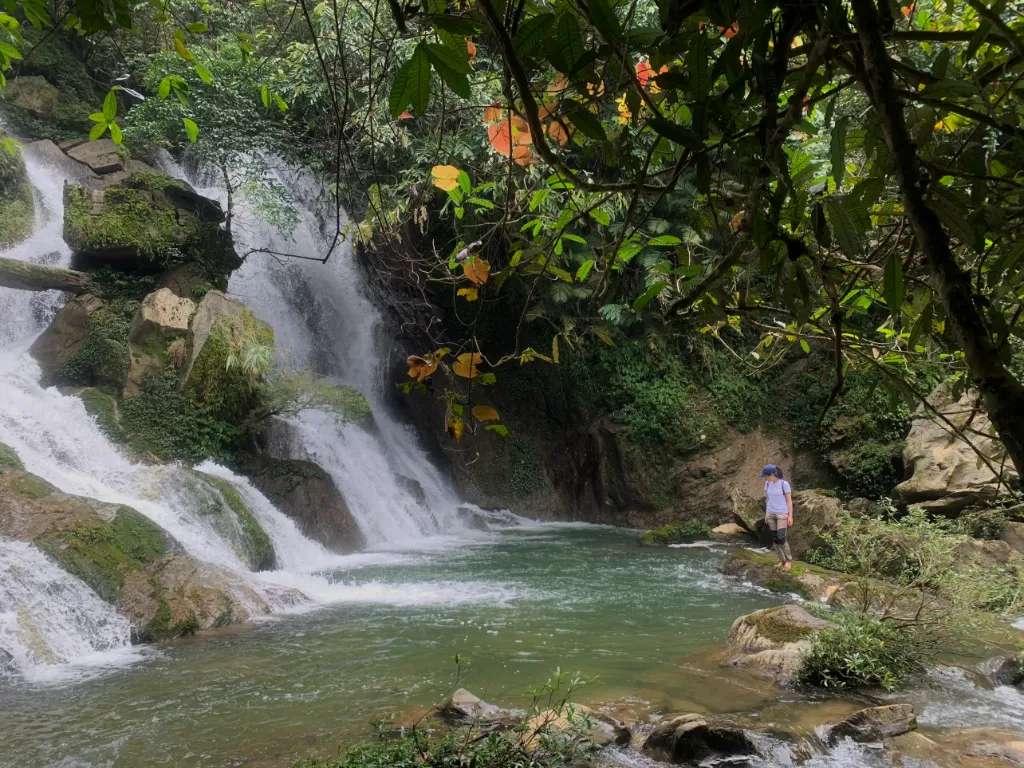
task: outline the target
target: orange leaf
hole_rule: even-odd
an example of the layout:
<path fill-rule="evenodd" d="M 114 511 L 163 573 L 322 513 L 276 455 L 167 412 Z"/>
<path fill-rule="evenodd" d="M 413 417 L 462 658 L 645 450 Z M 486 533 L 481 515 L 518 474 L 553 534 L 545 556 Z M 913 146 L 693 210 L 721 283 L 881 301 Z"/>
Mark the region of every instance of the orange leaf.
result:
<path fill-rule="evenodd" d="M 742 210 L 734 215 L 730 221 L 730 228 L 735 232 L 740 231 L 744 227 L 746 212 Z"/>
<path fill-rule="evenodd" d="M 533 162 L 534 158 L 533 154 L 529 146 L 518 145 L 514 148 L 512 158 L 514 162 L 522 167 L 528 166 Z"/>
<path fill-rule="evenodd" d="M 458 186 L 458 178 L 460 173 L 460 169 L 451 165 L 435 165 L 431 172 L 432 182 L 434 186 L 447 192 Z"/>
<path fill-rule="evenodd" d="M 647 59 L 643 59 L 635 65 L 636 76 L 641 86 L 646 88 L 650 79 L 653 75 L 654 71 Z"/>
<path fill-rule="evenodd" d="M 464 298 L 468 302 L 472 302 L 478 300 L 479 296 L 478 289 L 475 287 L 470 288 L 468 287 L 464 287 L 457 290 L 457 295 Z"/>
<path fill-rule="evenodd" d="M 491 104 L 484 109 L 483 120 L 484 124 L 495 123 L 502 119 L 504 111 L 498 104 Z"/>
<path fill-rule="evenodd" d="M 906 18 L 909 18 L 913 12 L 914 8 L 913 5 L 902 6 L 901 11 L 902 15 Z"/>
<path fill-rule="evenodd" d="M 569 81 L 565 74 L 559 72 L 549 83 L 545 90 L 546 96 L 557 96 L 565 92 L 569 87 Z"/>
<path fill-rule="evenodd" d="M 466 46 L 469 60 L 472 61 L 474 60 L 477 54 L 477 47 L 475 43 L 467 39 L 466 42 Z"/>
<path fill-rule="evenodd" d="M 472 414 L 477 420 L 482 422 L 493 421 L 499 421 L 500 417 L 498 413 L 493 407 L 485 405 L 476 405 L 471 409 Z"/>
<path fill-rule="evenodd" d="M 463 271 L 465 276 L 476 286 L 482 286 L 488 281 L 490 273 L 490 266 L 489 262 L 478 257 L 475 257 L 463 263 Z"/>
<path fill-rule="evenodd" d="M 409 377 L 415 379 L 419 384 L 423 382 L 436 372 L 438 365 L 437 359 L 432 355 L 424 357 L 413 355 L 407 358 L 408 372 Z"/>
<path fill-rule="evenodd" d="M 453 439 L 460 441 L 464 431 L 464 421 L 460 418 L 455 418 L 448 422 L 448 432 Z"/>
<path fill-rule="evenodd" d="M 404 111 L 398 116 L 398 120 L 410 120 L 414 118 L 414 115 L 408 111 Z"/>
<path fill-rule="evenodd" d="M 456 362 L 452 365 L 452 369 L 455 374 L 463 378 L 472 379 L 476 378 L 479 374 L 479 370 L 477 367 L 482 361 L 482 355 L 479 353 L 462 353 L 456 358 Z"/>
<path fill-rule="evenodd" d="M 723 35 L 726 39 L 730 39 L 739 33 L 740 29 L 739 26 L 738 21 L 734 21 L 729 27 L 722 27 L 721 30 Z"/>

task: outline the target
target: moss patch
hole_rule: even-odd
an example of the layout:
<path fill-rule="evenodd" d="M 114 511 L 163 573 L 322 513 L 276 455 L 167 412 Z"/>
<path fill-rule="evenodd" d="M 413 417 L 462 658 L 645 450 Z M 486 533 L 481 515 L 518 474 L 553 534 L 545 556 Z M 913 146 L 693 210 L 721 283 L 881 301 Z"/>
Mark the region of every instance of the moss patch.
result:
<path fill-rule="evenodd" d="M 276 563 L 276 555 L 271 540 L 234 486 L 224 479 L 204 473 L 199 473 L 212 485 L 216 488 L 226 504 L 236 516 L 242 531 L 244 547 L 250 555 L 250 566 L 255 570 L 272 570 Z"/>
<path fill-rule="evenodd" d="M 0 247 L 7 247 L 22 241 L 31 234 L 34 223 L 34 202 L 31 187 L 28 183 L 19 145 L 12 139 L 0 132 Z"/>
<path fill-rule="evenodd" d="M 781 643 L 788 643 L 797 642 L 815 634 L 816 630 L 780 618 L 783 614 L 777 611 L 771 610 L 748 617 L 748 621 L 757 627 L 759 634 L 773 641 Z"/>
<path fill-rule="evenodd" d="M 0 443 L 0 475 L 5 470 L 24 470 L 23 464 L 15 451 L 4 443 Z"/>
<path fill-rule="evenodd" d="M 705 522 L 697 520 L 689 520 L 663 526 L 659 528 L 646 531 L 641 535 L 640 543 L 646 546 L 665 546 L 702 538 L 710 536 L 712 530 Z"/>
<path fill-rule="evenodd" d="M 167 545 L 164 533 L 160 528 L 136 511 L 128 507 L 121 507 L 110 522 L 47 534 L 34 542 L 58 561 L 64 569 L 80 578 L 108 602 L 116 602 L 126 574 L 151 563 L 166 552 Z"/>
<path fill-rule="evenodd" d="M 26 473 L 16 477 L 10 482 L 8 486 L 12 493 L 24 498 L 33 499 L 39 499 L 44 498 L 54 493 L 56 489 L 49 483 L 34 475 Z"/>
<path fill-rule="evenodd" d="M 174 621 L 171 609 L 167 601 L 161 598 L 157 609 L 152 619 L 143 629 L 141 634 L 146 640 L 155 641 L 171 639 L 195 634 L 200 629 L 200 623 L 194 612 L 190 612 L 188 616 L 176 622 Z M 159 591 L 159 584 L 154 587 Z"/>
<path fill-rule="evenodd" d="M 113 396 L 97 388 L 86 388 L 79 392 L 78 396 L 82 400 L 87 412 L 94 418 L 102 431 L 110 438 L 114 440 L 124 440 L 124 434 L 120 424 L 117 399 Z"/>
<path fill-rule="evenodd" d="M 123 385 L 128 373 L 130 362 L 128 339 L 132 317 L 137 307 L 137 301 L 116 301 L 99 308 L 89 316 L 86 339 L 76 353 L 66 361 L 56 374 L 58 382 L 87 386 L 106 384 L 119 388 Z"/>

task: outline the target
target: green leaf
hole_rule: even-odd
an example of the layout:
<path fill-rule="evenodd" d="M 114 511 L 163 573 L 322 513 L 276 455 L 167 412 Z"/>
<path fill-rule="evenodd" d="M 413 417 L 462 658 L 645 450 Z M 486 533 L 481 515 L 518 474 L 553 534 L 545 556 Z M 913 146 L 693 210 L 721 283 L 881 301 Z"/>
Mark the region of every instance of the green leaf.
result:
<path fill-rule="evenodd" d="M 186 45 L 183 31 L 179 29 L 175 31 L 173 41 L 175 49 L 179 56 L 186 61 L 193 61 L 193 55 Z"/>
<path fill-rule="evenodd" d="M 852 216 L 850 210 L 842 197 L 829 197 L 824 204 L 825 212 L 832 231 L 842 250 L 849 258 L 858 259 L 862 256 L 864 228 L 862 228 L 863 222 L 857 217 Z"/>
<path fill-rule="evenodd" d="M 214 79 L 211 71 L 205 66 L 197 61 L 194 64 L 194 68 L 196 73 L 205 84 L 212 84 Z"/>
<path fill-rule="evenodd" d="M 890 253 L 885 264 L 883 280 L 883 294 L 890 311 L 894 315 L 898 313 L 903 303 L 905 292 L 905 283 L 901 256 L 899 251 L 894 249 Z"/>
<path fill-rule="evenodd" d="M 104 99 L 102 108 L 102 112 L 107 122 L 113 121 L 117 114 L 117 100 L 115 90 L 109 90 Z"/>
<path fill-rule="evenodd" d="M 832 176 L 835 181 L 837 188 L 841 188 L 845 173 L 846 136 L 850 118 L 845 116 L 837 120 L 832 131 L 830 143 L 830 153 L 832 169 Z"/>
<path fill-rule="evenodd" d="M 649 120 L 648 125 L 657 133 L 675 143 L 693 149 L 702 149 L 703 144 L 698 136 L 693 130 L 655 115 Z"/>
<path fill-rule="evenodd" d="M 457 47 L 434 43 L 427 43 L 426 49 L 432 63 L 438 64 L 460 74 L 467 74 L 471 71 L 468 59 L 468 52 L 466 46 Z"/>
<path fill-rule="evenodd" d="M 191 143 L 196 143 L 199 135 L 199 127 L 195 121 L 189 118 L 183 118 L 183 123 L 186 134 Z"/>
<path fill-rule="evenodd" d="M 799 338 L 799 345 L 802 351 L 806 354 L 810 354 L 811 348 L 807 340 L 803 338 Z"/>
<path fill-rule="evenodd" d="M 105 121 L 104 123 L 98 123 L 92 127 L 89 133 L 89 140 L 96 140 L 102 137 L 106 131 L 108 125 Z"/>
<path fill-rule="evenodd" d="M 398 69 L 389 97 L 389 108 L 393 117 L 397 118 L 406 107 L 410 105 L 418 116 L 424 114 L 429 103 L 430 87 L 430 62 L 425 45 L 422 41 L 417 46 L 412 56 Z"/>
<path fill-rule="evenodd" d="M 632 309 L 638 313 L 644 310 L 649 303 L 667 286 L 667 282 L 663 281 L 656 281 L 649 286 L 632 304 Z"/>
<path fill-rule="evenodd" d="M 984 232 L 968 218 L 968 213 L 975 209 L 971 204 L 969 199 L 955 190 L 945 187 L 940 184 L 934 184 L 930 190 L 929 204 L 937 214 L 950 233 L 958 239 L 965 245 L 980 253 L 984 251 Z"/>
<path fill-rule="evenodd" d="M 205 23 L 201 22 L 193 22 L 186 25 L 186 28 L 190 33 L 197 34 L 203 33 L 207 31 L 207 27 Z"/>
<path fill-rule="evenodd" d="M 487 430 L 493 432 L 497 434 L 503 438 L 507 438 L 509 434 L 509 431 L 505 425 L 501 424 L 489 424 L 484 428 Z"/>
<path fill-rule="evenodd" d="M 270 105 L 270 91 L 269 86 L 263 84 L 260 89 L 260 97 L 262 105 L 265 109 L 269 109 Z"/>
<path fill-rule="evenodd" d="M 515 53 L 521 58 L 527 58 L 539 49 L 543 43 L 548 31 L 554 22 L 555 16 L 551 13 L 541 13 L 526 20 L 521 26 L 514 40 Z"/>
<path fill-rule="evenodd" d="M 569 100 L 563 103 L 563 108 L 569 121 L 584 135 L 596 141 L 607 141 L 607 136 L 605 130 L 599 119 L 593 113 L 577 102 Z"/>
<path fill-rule="evenodd" d="M 648 240 L 648 246 L 676 246 L 682 244 L 682 240 L 678 237 L 671 235 L 662 235 L 655 237 Z"/>
<path fill-rule="evenodd" d="M 453 16 L 445 14 L 432 14 L 425 17 L 436 29 L 456 35 L 470 36 L 479 32 L 481 27 L 477 22 L 472 19 L 465 17 Z"/>
<path fill-rule="evenodd" d="M 575 277 L 577 282 L 584 282 L 591 272 L 595 264 L 594 259 L 587 259 L 577 269 Z"/>
<path fill-rule="evenodd" d="M 21 60 L 23 57 L 20 51 L 10 43 L 0 40 L 0 54 L 1 54 L 12 60 Z"/>
<path fill-rule="evenodd" d="M 589 211 L 589 215 L 594 221 L 603 226 L 609 226 L 610 222 L 610 216 L 606 211 L 600 208 L 596 208 Z"/>
<path fill-rule="evenodd" d="M 108 125 L 112 141 L 117 145 L 122 144 L 123 136 L 122 130 L 116 122 L 110 122 Z"/>
<path fill-rule="evenodd" d="M 555 68 L 564 73 L 571 74 L 585 54 L 585 45 L 577 18 L 572 12 L 565 10 L 558 15 L 553 26 L 549 29 L 545 39 L 545 52 L 548 59 Z"/>
<path fill-rule="evenodd" d="M 605 40 L 616 45 L 622 33 L 622 28 L 611 4 L 610 0 L 588 0 L 589 16 L 592 23 L 601 33 Z"/>
<path fill-rule="evenodd" d="M 107 119 L 105 115 L 101 112 L 94 112 L 89 115 L 89 119 L 93 122 L 98 123 L 106 123 Z"/>
<path fill-rule="evenodd" d="M 165 99 L 169 96 L 171 88 L 171 81 L 170 76 L 162 78 L 158 87 L 158 97 L 161 99 Z"/>

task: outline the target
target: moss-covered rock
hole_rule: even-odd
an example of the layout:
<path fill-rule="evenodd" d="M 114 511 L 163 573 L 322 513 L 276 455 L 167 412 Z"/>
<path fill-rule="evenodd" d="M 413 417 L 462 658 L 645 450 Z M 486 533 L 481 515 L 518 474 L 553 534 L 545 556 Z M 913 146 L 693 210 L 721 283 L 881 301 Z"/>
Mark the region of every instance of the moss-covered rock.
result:
<path fill-rule="evenodd" d="M 121 389 L 126 382 L 131 362 L 128 340 L 129 327 L 136 303 L 119 301 L 106 303 L 88 315 L 84 338 L 54 374 L 55 383 L 86 386 L 109 386 L 115 389 Z"/>
<path fill-rule="evenodd" d="M 0 131 L 0 248 L 9 247 L 23 240 L 31 234 L 34 223 L 34 202 L 31 186 L 28 181 L 20 147 L 18 143 Z"/>
<path fill-rule="evenodd" d="M 233 515 L 240 533 L 239 545 L 244 559 L 253 570 L 272 570 L 276 564 L 276 555 L 271 540 L 236 488 L 228 480 L 201 472 L 196 472 L 198 476 L 215 489 L 222 503 Z"/>
<path fill-rule="evenodd" d="M 798 672 L 803 656 L 810 650 L 812 638 L 815 634 L 832 626 L 830 622 L 812 615 L 798 605 L 791 604 L 757 611 L 737 619 L 730 630 L 728 644 L 731 664 L 748 668 L 756 673 L 771 677 L 781 683 L 789 683 Z"/>
<path fill-rule="evenodd" d="M 183 263 L 196 263 L 217 283 L 223 283 L 240 261 L 231 246 L 230 237 L 220 226 L 223 216 L 218 204 L 196 194 L 186 183 L 155 172 L 135 172 L 120 182 L 93 188 L 66 185 L 64 192 L 65 215 L 64 237 L 74 252 L 74 264 L 87 269 L 107 265 L 124 270 L 159 272 Z"/>
<path fill-rule="evenodd" d="M 34 543 L 58 561 L 64 569 L 80 578 L 108 602 L 116 602 L 128 573 L 143 568 L 168 551 L 168 545 L 164 531 L 136 511 L 128 507 L 120 507 L 112 520 L 48 533 L 36 539 Z"/>
<path fill-rule="evenodd" d="M 23 470 L 24 466 L 14 449 L 3 443 L 0 443 L 0 474 L 12 470 Z"/>
<path fill-rule="evenodd" d="M 118 400 L 112 395 L 100 389 L 91 387 L 80 390 L 77 394 L 82 401 L 89 415 L 93 417 L 100 428 L 111 440 L 120 441 L 125 439 L 124 431 L 121 426 Z"/>
<path fill-rule="evenodd" d="M 711 536 L 711 527 L 701 520 L 691 520 L 672 523 L 653 529 L 645 531 L 640 538 L 640 543 L 646 546 L 664 546 L 681 543 Z"/>

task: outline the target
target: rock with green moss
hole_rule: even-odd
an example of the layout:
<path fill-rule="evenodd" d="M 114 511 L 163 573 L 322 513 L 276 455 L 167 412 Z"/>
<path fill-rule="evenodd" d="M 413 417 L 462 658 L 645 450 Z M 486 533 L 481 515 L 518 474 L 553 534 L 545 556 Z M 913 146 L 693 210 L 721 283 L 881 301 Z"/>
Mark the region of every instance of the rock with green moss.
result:
<path fill-rule="evenodd" d="M 711 529 L 708 524 L 700 520 L 689 520 L 669 524 L 655 529 L 645 531 L 640 538 L 640 543 L 646 546 L 666 546 L 706 538 L 711 535 Z"/>
<path fill-rule="evenodd" d="M 145 296 L 137 308 L 131 322 L 129 334 L 129 365 L 123 395 L 127 398 L 139 395 L 147 378 L 158 373 L 168 365 L 176 369 L 183 367 L 187 356 L 187 334 L 191 317 L 197 307 L 192 300 L 179 297 L 167 288 L 160 288 Z"/>
<path fill-rule="evenodd" d="M 273 570 L 276 565 L 276 555 L 271 540 L 235 486 L 230 482 L 220 477 L 197 471 L 195 475 L 199 480 L 213 490 L 214 494 L 205 506 L 203 513 L 227 540 L 232 542 L 241 558 L 253 570 Z"/>
<path fill-rule="evenodd" d="M 96 188 L 66 185 L 64 192 L 65 217 L 64 237 L 74 252 L 73 263 L 83 269 L 109 265 L 118 269 L 146 272 L 162 272 L 182 263 L 196 263 L 216 281 L 221 282 L 241 263 L 231 245 L 230 236 L 219 226 L 224 217 L 219 205 L 198 195 L 186 183 L 155 172 L 136 172 L 113 184 L 103 184 Z"/>
<path fill-rule="evenodd" d="M 791 682 L 798 671 L 804 654 L 810 649 L 813 636 L 834 624 L 809 613 L 799 605 L 790 604 L 761 610 L 740 617 L 733 624 L 728 637 L 729 664 L 747 668 L 758 674 L 771 677 L 781 684 Z"/>
<path fill-rule="evenodd" d="M 259 388 L 272 365 L 274 333 L 267 324 L 257 319 L 243 304 L 227 297 L 219 291 L 209 291 L 199 304 L 190 324 L 191 356 L 183 376 L 183 392 L 219 418 L 236 422 L 243 422 L 258 404 L 260 393 Z"/>
<path fill-rule="evenodd" d="M 4 443 L 0 443 L 0 474 L 6 471 L 15 470 L 23 470 L 24 467 L 15 450 Z"/>
<path fill-rule="evenodd" d="M 27 177 L 20 145 L 0 131 L 0 248 L 5 248 L 19 243 L 31 234 L 34 223 L 34 203 L 32 189 Z"/>

